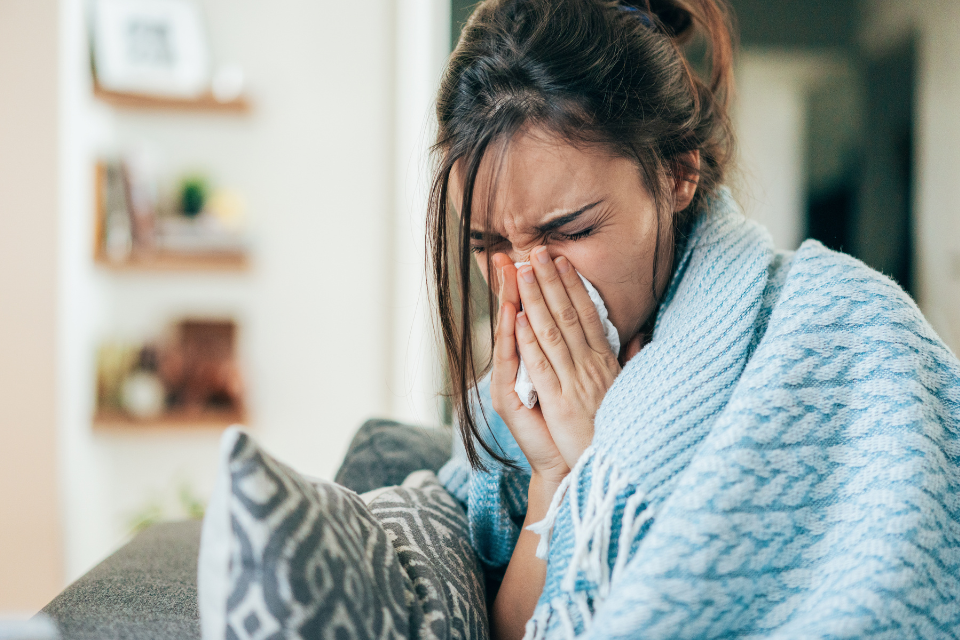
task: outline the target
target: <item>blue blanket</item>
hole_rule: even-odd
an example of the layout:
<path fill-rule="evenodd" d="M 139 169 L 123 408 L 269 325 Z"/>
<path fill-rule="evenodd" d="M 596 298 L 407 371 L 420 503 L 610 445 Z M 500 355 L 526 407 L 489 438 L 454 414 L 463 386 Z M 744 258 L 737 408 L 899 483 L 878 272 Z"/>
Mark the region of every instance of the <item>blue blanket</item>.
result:
<path fill-rule="evenodd" d="M 932 638 L 960 637 L 960 364 L 924 319 L 912 300 L 893 282 L 854 259 L 807 240 L 795 253 L 776 252 L 764 229 L 744 218 L 726 195 L 690 231 L 658 315 L 652 342 L 625 366 L 596 415 L 594 441 L 556 495 L 548 518 L 536 527 L 542 537 L 538 553 L 549 560 L 546 583 L 526 637 L 763 638 L 857 637 Z M 529 468 L 507 428 L 491 409 L 486 383 L 480 390 L 491 433 L 501 450 L 520 462 L 520 469 L 474 473 L 459 454 L 440 473 L 445 486 L 467 506 L 473 545 L 491 572 L 508 564 L 525 513 Z"/>

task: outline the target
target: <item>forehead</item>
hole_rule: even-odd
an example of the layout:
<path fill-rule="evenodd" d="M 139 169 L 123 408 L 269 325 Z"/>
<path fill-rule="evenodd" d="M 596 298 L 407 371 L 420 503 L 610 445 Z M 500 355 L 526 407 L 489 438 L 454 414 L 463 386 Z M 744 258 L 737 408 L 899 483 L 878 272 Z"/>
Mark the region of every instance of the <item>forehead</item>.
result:
<path fill-rule="evenodd" d="M 605 150 L 595 146 L 577 146 L 548 134 L 523 131 L 508 142 L 492 147 L 482 159 L 477 175 L 472 205 L 471 228 L 506 234 L 527 232 L 552 214 L 578 209 L 599 199 L 600 194 L 615 185 L 610 184 L 613 173 L 610 165 L 618 159 Z M 463 166 L 459 162 L 451 173 L 450 192 L 453 203 L 459 213 L 463 208 Z"/>

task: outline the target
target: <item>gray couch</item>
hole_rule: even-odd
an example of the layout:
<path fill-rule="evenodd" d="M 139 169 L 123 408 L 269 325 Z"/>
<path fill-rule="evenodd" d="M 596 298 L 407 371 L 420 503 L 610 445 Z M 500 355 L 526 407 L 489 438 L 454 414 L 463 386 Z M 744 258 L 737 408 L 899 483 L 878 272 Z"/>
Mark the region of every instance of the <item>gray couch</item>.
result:
<path fill-rule="evenodd" d="M 196 574 L 200 535 L 200 521 L 159 524 L 149 528 L 68 587 L 41 611 L 55 621 L 64 640 L 107 640 L 132 639 L 155 640 L 188 640 L 200 637 Z M 336 476 L 336 481 L 360 493 L 384 486 L 399 484 L 410 472 L 421 469 L 438 470 L 451 455 L 451 436 L 448 430 L 413 427 L 386 420 L 370 420 L 359 429 Z"/>

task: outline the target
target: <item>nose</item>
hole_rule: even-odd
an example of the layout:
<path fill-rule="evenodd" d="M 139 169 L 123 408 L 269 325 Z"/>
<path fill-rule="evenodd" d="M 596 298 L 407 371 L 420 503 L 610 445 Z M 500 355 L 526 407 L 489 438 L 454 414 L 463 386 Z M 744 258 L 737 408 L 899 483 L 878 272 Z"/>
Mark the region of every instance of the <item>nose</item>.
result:
<path fill-rule="evenodd" d="M 541 245 L 534 245 L 527 248 L 515 249 L 508 254 L 514 263 L 530 262 L 531 258 L 532 252 Z"/>

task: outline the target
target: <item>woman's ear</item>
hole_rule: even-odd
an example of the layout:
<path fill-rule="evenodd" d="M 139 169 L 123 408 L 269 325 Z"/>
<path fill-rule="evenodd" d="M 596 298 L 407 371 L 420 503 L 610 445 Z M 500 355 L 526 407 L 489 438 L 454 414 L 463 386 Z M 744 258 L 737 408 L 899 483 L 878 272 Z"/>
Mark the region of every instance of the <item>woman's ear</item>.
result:
<path fill-rule="evenodd" d="M 693 200 L 698 185 L 700 165 L 700 154 L 698 149 L 677 156 L 675 172 L 674 187 L 675 203 L 674 212 L 680 212 L 687 208 Z"/>

